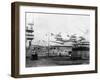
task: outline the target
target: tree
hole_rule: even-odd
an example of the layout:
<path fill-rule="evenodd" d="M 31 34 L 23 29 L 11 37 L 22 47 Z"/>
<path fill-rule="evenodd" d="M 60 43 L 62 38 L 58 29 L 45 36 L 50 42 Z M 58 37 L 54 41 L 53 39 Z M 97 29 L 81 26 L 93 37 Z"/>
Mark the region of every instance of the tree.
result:
<path fill-rule="evenodd" d="M 87 40 L 82 36 L 80 36 L 79 39 L 79 41 Z"/>
<path fill-rule="evenodd" d="M 70 36 L 70 40 L 76 42 L 77 41 L 77 37 L 76 34 L 74 34 Z"/>
<path fill-rule="evenodd" d="M 62 41 L 63 40 L 62 37 L 61 33 L 57 33 L 59 34 L 56 34 L 55 39 L 58 41 Z"/>

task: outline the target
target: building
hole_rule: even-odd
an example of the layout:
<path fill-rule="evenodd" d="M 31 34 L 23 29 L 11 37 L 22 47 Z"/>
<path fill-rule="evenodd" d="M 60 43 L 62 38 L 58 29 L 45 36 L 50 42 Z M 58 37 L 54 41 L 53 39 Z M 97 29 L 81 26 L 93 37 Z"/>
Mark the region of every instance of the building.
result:
<path fill-rule="evenodd" d="M 33 33 L 34 31 L 32 26 L 34 25 L 32 24 L 28 24 L 31 26 L 27 26 L 26 29 L 25 37 L 26 39 L 26 57 L 28 57 L 32 55 L 30 54 L 32 50 L 31 48 L 32 44 L 32 40 L 34 39 L 34 34 Z"/>
<path fill-rule="evenodd" d="M 73 45 L 73 49 L 77 49 L 84 50 L 89 50 L 89 45 L 90 45 L 89 41 L 83 40 L 81 41 L 80 41 L 76 43 Z"/>
<path fill-rule="evenodd" d="M 61 43 L 57 41 L 56 40 L 55 45 L 51 45 L 49 51 L 49 56 L 70 56 L 70 55 L 72 52 L 73 42 L 68 40 L 66 42 L 62 43 Z"/>
<path fill-rule="evenodd" d="M 72 46 L 73 46 L 71 41 L 67 41 L 63 44 L 59 44 L 57 40 L 56 42 L 51 42 L 49 45 L 49 46 L 36 45 L 32 45 L 31 47 L 33 52 L 32 51 L 31 56 L 32 54 L 37 54 L 39 58 L 40 57 L 53 56 L 70 56 L 70 55 L 72 52 Z M 35 50 L 35 53 L 34 52 Z"/>
<path fill-rule="evenodd" d="M 81 41 L 73 45 L 73 47 L 72 52 L 73 50 L 71 57 L 73 59 L 89 59 L 89 45 L 90 45 L 88 41 L 84 40 Z"/>

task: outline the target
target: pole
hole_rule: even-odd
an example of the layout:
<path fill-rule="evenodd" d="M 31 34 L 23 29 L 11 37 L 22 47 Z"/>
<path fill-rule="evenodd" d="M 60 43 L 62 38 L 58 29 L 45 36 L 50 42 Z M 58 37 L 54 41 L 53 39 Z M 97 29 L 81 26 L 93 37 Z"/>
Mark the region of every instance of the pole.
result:
<path fill-rule="evenodd" d="M 49 32 L 48 34 L 48 57 L 49 55 Z"/>

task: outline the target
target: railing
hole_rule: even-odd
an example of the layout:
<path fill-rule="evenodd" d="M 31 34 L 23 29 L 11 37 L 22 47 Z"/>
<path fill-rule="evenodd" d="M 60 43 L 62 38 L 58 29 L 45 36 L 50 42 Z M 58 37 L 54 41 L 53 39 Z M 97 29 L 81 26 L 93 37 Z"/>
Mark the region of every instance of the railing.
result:
<path fill-rule="evenodd" d="M 33 27 L 30 28 L 26 27 L 26 32 L 34 32 Z"/>

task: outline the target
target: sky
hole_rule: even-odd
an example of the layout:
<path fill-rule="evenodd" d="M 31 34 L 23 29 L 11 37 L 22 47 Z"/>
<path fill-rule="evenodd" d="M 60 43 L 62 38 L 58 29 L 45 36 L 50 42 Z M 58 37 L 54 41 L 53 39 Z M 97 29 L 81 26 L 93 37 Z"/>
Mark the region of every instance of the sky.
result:
<path fill-rule="evenodd" d="M 69 15 L 65 14 L 67 15 L 59 14 L 52 14 L 36 13 L 26 13 L 26 26 L 31 27 L 27 24 L 31 23 L 35 24 L 33 25 L 34 33 L 33 32 L 34 36 L 34 41 L 32 42 L 37 43 L 38 43 L 39 40 L 47 41 L 48 39 L 48 35 L 50 38 L 49 38 L 52 42 L 53 41 L 55 40 L 53 36 L 50 36 L 50 33 L 56 34 L 61 33 L 61 34 L 64 39 L 68 39 L 68 37 L 66 35 L 76 34 L 78 36 L 82 36 L 86 38 L 88 41 L 89 39 L 90 31 L 89 27 L 90 29 L 90 16 L 88 15 L 89 16 L 83 15 Z"/>

